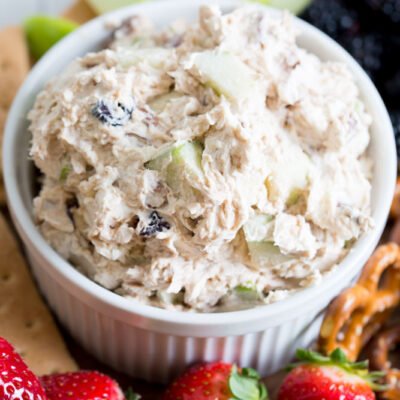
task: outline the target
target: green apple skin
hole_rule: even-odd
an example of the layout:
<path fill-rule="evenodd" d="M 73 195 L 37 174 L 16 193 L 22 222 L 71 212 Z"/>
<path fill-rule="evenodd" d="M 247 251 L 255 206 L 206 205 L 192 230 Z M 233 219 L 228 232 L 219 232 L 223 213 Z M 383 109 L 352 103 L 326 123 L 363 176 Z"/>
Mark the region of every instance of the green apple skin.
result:
<path fill-rule="evenodd" d="M 97 14 L 102 14 L 127 6 L 134 4 L 143 2 L 148 0 L 88 0 L 88 2 L 93 9 Z"/>
<path fill-rule="evenodd" d="M 182 96 L 182 95 L 176 92 L 173 91 L 159 96 L 153 99 L 149 104 L 150 108 L 154 111 L 158 113 L 161 113 L 165 108 L 170 101 L 178 98 Z"/>
<path fill-rule="evenodd" d="M 205 51 L 194 55 L 193 62 L 205 81 L 204 84 L 215 90 L 219 95 L 223 95 L 232 101 L 239 102 L 244 99 L 252 97 L 257 87 L 257 83 L 253 72 L 240 58 L 233 54 L 226 52 Z"/>
<path fill-rule="evenodd" d="M 244 285 L 238 285 L 234 290 L 235 294 L 241 299 L 241 301 L 253 303 L 259 301 L 262 297 L 255 287 L 248 286 Z"/>
<path fill-rule="evenodd" d="M 286 255 L 282 254 L 278 246 L 275 246 L 273 242 L 267 241 L 262 242 L 248 242 L 248 247 L 250 256 L 252 260 L 258 267 L 271 266 L 277 265 L 285 262 L 290 261 L 291 257 Z"/>
<path fill-rule="evenodd" d="M 243 225 L 243 230 L 247 242 L 254 242 L 265 241 L 266 231 L 267 233 L 268 226 L 274 218 L 273 216 L 265 214 L 260 214 L 262 215 L 257 215 L 249 219 L 247 223 Z"/>
<path fill-rule="evenodd" d="M 198 179 L 202 179 L 204 175 L 201 162 L 202 158 L 203 148 L 201 144 L 197 142 L 186 142 L 186 143 L 175 145 L 158 156 L 146 163 L 145 167 L 152 170 L 162 171 L 166 169 L 166 181 L 171 190 L 178 191 L 183 183 L 182 174 L 184 170 L 186 174 Z"/>
<path fill-rule="evenodd" d="M 289 10 L 291 12 L 296 15 L 300 14 L 309 6 L 312 1 L 313 0 L 249 0 L 251 1 L 263 4 L 272 7 L 276 8 Z"/>
<path fill-rule="evenodd" d="M 172 161 L 169 165 L 167 171 L 167 183 L 174 191 L 178 191 L 182 186 L 182 171 L 184 171 L 193 178 L 200 179 L 204 176 L 201 163 L 203 148 L 198 142 L 189 142 L 173 149 L 172 154 Z"/>
<path fill-rule="evenodd" d="M 73 31 L 78 27 L 78 24 L 66 19 L 46 16 L 34 16 L 27 19 L 24 23 L 24 29 L 30 51 L 32 55 L 35 59 L 39 59 L 41 57 L 55 44 L 64 37 Z"/>

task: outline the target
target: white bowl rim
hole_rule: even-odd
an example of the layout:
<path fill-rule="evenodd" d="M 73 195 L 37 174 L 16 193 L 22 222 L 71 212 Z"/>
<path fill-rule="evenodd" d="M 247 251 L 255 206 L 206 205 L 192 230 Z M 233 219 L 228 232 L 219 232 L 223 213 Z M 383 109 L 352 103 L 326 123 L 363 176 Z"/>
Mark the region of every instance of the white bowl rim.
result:
<path fill-rule="evenodd" d="M 323 33 L 302 20 L 296 19 L 303 32 L 321 40 L 330 48 L 332 53 L 346 58 L 346 62 L 352 71 L 363 84 L 369 95 L 373 97 L 382 119 L 380 123 L 382 136 L 388 144 L 387 165 L 387 173 L 382 192 L 386 193 L 376 208 L 374 215 L 376 225 L 373 231 L 359 239 L 352 250 L 344 259 L 333 273 L 329 274 L 316 286 L 303 289 L 278 302 L 245 310 L 219 313 L 193 313 L 162 309 L 124 298 L 100 286 L 79 272 L 50 247 L 38 230 L 25 207 L 16 177 L 16 169 L 12 158 L 16 147 L 15 132 L 17 127 L 18 111 L 24 102 L 24 98 L 28 95 L 37 76 L 40 76 L 42 67 L 56 59 L 58 53 L 62 51 L 65 45 L 74 41 L 78 34 L 87 32 L 109 20 L 119 19 L 155 7 L 175 7 L 178 11 L 180 6 L 187 5 L 187 0 L 172 0 L 168 2 L 157 0 L 127 7 L 101 16 L 87 23 L 55 45 L 35 66 L 17 94 L 10 111 L 5 130 L 3 149 L 3 163 L 5 184 L 9 203 L 12 209 L 12 214 L 20 234 L 28 244 L 37 250 L 41 257 L 49 262 L 57 275 L 71 284 L 71 291 L 76 289 L 87 294 L 85 301 L 89 302 L 95 300 L 111 312 L 117 309 L 122 312 L 116 317 L 127 320 L 137 317 L 150 319 L 160 326 L 168 327 L 177 326 L 182 328 L 189 325 L 193 327 L 243 326 L 261 319 L 275 321 L 273 325 L 280 325 L 295 308 L 307 311 L 307 305 L 348 276 L 350 268 L 364 262 L 364 253 L 375 247 L 384 228 L 393 192 L 396 175 L 396 154 L 392 128 L 388 114 L 378 92 L 366 74 L 351 56 L 335 42 Z M 242 1 L 232 0 L 220 0 L 221 6 L 232 7 L 239 5 Z M 196 8 L 201 4 L 214 2 L 210 0 L 191 0 L 191 6 Z"/>

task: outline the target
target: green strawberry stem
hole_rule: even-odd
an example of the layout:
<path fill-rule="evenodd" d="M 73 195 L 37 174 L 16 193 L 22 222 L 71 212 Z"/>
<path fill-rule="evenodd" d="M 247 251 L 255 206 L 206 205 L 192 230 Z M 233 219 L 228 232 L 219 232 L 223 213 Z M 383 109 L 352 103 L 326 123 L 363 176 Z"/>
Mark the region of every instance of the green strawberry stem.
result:
<path fill-rule="evenodd" d="M 126 400 L 140 400 L 141 398 L 141 396 L 135 393 L 131 387 L 126 391 L 125 396 Z"/>
<path fill-rule="evenodd" d="M 231 400 L 268 400 L 268 393 L 266 388 L 264 384 L 260 382 L 260 377 L 257 371 L 253 369 L 249 368 L 244 368 L 239 371 L 236 366 L 233 366 L 231 374 L 229 378 L 229 387 L 231 392 L 234 397 L 231 398 Z"/>
<path fill-rule="evenodd" d="M 382 391 L 387 389 L 387 385 L 382 385 L 377 382 L 385 376 L 385 373 L 377 371 L 369 372 L 369 363 L 367 360 L 359 362 L 352 362 L 348 360 L 342 349 L 338 348 L 328 356 L 324 356 L 319 353 L 306 349 L 298 349 L 296 352 L 296 356 L 299 362 L 289 365 L 288 370 L 292 370 L 298 366 L 306 364 L 313 364 L 323 366 L 334 366 L 339 368 L 351 375 L 357 376 L 362 379 L 375 391 Z"/>

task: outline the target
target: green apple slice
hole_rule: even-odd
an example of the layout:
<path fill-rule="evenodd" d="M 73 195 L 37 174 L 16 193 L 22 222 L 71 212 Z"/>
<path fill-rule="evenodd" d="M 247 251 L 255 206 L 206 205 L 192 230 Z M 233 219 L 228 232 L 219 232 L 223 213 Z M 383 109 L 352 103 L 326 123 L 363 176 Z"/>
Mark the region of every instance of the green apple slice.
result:
<path fill-rule="evenodd" d="M 257 85 L 254 73 L 240 58 L 233 54 L 225 52 L 207 51 L 194 54 L 193 58 L 193 62 L 204 80 L 204 84 L 214 89 L 220 95 L 224 95 L 229 99 L 237 102 L 252 96 L 257 88 Z"/>
<path fill-rule="evenodd" d="M 201 180 L 204 176 L 201 162 L 202 158 L 203 148 L 201 144 L 197 142 L 184 142 L 186 143 L 175 144 L 145 164 L 145 167 L 152 170 L 156 170 L 161 172 L 166 171 L 166 181 L 172 190 L 176 191 L 180 189 L 184 183 L 183 173 L 187 174 L 194 179 Z"/>
<path fill-rule="evenodd" d="M 254 286 L 252 286 L 250 282 L 249 285 L 247 284 L 236 286 L 234 290 L 235 294 L 243 301 L 248 302 L 255 302 L 261 299 L 261 295 Z"/>
<path fill-rule="evenodd" d="M 170 101 L 176 99 L 180 97 L 182 97 L 182 95 L 174 91 L 158 96 L 152 100 L 150 101 L 149 105 L 152 110 L 158 113 L 161 113 L 165 108 Z"/>
<path fill-rule="evenodd" d="M 162 68 L 166 60 L 171 56 L 171 51 L 172 50 L 158 47 L 152 47 L 148 48 L 131 48 L 127 50 L 120 52 L 118 56 L 121 65 L 126 68 L 137 65 L 142 62 L 145 62 L 152 67 L 156 69 Z"/>
<path fill-rule="evenodd" d="M 279 198 L 283 200 L 287 206 L 293 205 L 301 197 L 301 193 L 306 189 L 309 183 L 309 178 L 312 173 L 313 165 L 309 157 L 299 146 L 295 145 L 283 137 L 282 138 L 285 151 L 274 160 L 269 163 L 271 172 L 267 178 L 266 183 L 270 200 L 274 201 Z"/>
<path fill-rule="evenodd" d="M 175 146 L 172 146 L 160 152 L 152 159 L 145 163 L 145 167 L 148 169 L 161 172 L 162 171 L 166 169 L 172 160 L 172 151 L 174 147 Z"/>
<path fill-rule="evenodd" d="M 123 7 L 142 2 L 147 0 L 87 0 L 89 4 L 97 14 L 103 14 Z"/>
<path fill-rule="evenodd" d="M 272 222 L 274 218 L 273 216 L 265 214 L 260 214 L 262 215 L 257 215 L 251 218 L 243 227 L 244 234 L 247 242 L 256 242 L 265 241 L 268 236 L 270 222 Z"/>
<path fill-rule="evenodd" d="M 275 245 L 272 239 L 273 235 L 274 216 L 266 214 L 261 214 L 252 217 L 243 227 L 244 234 L 248 247 L 250 257 L 254 264 L 259 267 L 278 265 L 287 261 L 291 260 L 292 257 L 282 254 L 279 247 Z"/>
<path fill-rule="evenodd" d="M 251 0 L 251 1 L 260 3 L 269 6 L 281 9 L 286 9 L 293 13 L 294 14 L 300 14 L 311 2 L 311 0 Z"/>
<path fill-rule="evenodd" d="M 202 158 L 203 148 L 198 142 L 189 142 L 176 148 L 172 152 L 172 161 L 169 165 L 167 171 L 167 184 L 174 190 L 178 190 L 181 186 L 183 181 L 182 176 L 183 171 L 194 179 L 201 180 L 204 175 L 201 162 L 202 162 Z"/>
<path fill-rule="evenodd" d="M 55 44 L 78 27 L 78 24 L 66 19 L 44 16 L 34 16 L 27 19 L 24 23 L 24 29 L 30 51 L 32 55 L 35 59 L 39 59 L 44 54 Z"/>
<path fill-rule="evenodd" d="M 265 241 L 261 242 L 248 242 L 248 247 L 250 256 L 252 260 L 256 265 L 260 267 L 269 266 L 273 266 L 278 265 L 291 260 L 292 259 L 290 256 L 282 254 L 278 246 L 275 246 L 273 242 L 269 241 Z"/>

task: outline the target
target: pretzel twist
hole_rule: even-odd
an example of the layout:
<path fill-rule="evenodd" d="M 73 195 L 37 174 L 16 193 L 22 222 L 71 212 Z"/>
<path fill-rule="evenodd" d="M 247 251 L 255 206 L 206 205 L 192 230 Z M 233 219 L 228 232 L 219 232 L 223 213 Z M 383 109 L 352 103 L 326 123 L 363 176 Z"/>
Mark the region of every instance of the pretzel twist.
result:
<path fill-rule="evenodd" d="M 376 250 L 367 263 L 356 285 L 346 290 L 331 303 L 321 327 L 318 346 L 323 353 L 328 354 L 340 347 L 351 361 L 355 361 L 363 347 L 382 326 L 389 317 L 392 311 L 400 302 L 400 247 L 392 242 L 381 246 Z"/>
<path fill-rule="evenodd" d="M 370 349 L 369 353 L 370 365 L 373 370 L 379 370 L 386 373 L 385 382 L 389 388 L 380 394 L 380 398 L 386 400 L 396 400 L 400 399 L 400 370 L 392 367 L 389 357 L 390 352 L 400 343 L 400 326 L 394 326 L 381 332 L 374 338 L 369 347 Z"/>
<path fill-rule="evenodd" d="M 396 219 L 400 217 L 400 177 L 397 178 L 397 179 L 394 196 L 391 207 L 390 212 L 390 216 L 394 219 Z"/>

